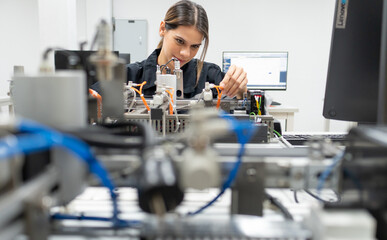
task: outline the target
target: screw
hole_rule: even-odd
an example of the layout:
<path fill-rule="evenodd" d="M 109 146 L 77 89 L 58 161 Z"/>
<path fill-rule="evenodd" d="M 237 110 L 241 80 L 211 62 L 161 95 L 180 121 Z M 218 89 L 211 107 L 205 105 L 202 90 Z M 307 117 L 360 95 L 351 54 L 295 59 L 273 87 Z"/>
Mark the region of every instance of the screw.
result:
<path fill-rule="evenodd" d="M 248 168 L 246 171 L 246 174 L 249 180 L 250 181 L 254 181 L 256 177 L 257 173 L 256 169 L 252 168 Z"/>

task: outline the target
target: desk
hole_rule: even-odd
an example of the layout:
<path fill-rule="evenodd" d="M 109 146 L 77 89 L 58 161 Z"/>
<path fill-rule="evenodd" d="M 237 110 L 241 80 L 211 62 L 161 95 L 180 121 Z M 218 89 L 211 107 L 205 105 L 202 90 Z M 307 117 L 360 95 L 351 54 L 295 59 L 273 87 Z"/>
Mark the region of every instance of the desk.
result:
<path fill-rule="evenodd" d="M 281 123 L 283 129 L 281 130 L 286 131 L 293 131 L 294 129 L 294 116 L 295 112 L 298 112 L 298 108 L 293 107 L 289 107 L 280 105 L 281 106 L 270 106 L 268 109 L 268 114 L 272 115 L 275 119 L 278 119 Z"/>

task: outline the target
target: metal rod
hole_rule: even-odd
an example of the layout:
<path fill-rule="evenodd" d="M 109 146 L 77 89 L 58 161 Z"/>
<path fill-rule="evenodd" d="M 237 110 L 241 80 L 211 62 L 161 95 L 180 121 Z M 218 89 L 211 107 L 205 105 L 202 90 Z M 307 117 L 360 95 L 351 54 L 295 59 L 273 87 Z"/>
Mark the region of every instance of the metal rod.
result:
<path fill-rule="evenodd" d="M 387 0 L 383 0 L 383 5 L 382 19 L 381 38 L 380 60 L 379 79 L 379 89 L 378 108 L 377 123 L 380 125 L 386 125 L 387 121 L 387 81 L 386 77 L 387 77 L 386 73 L 387 69 Z"/>
<path fill-rule="evenodd" d="M 267 148 L 262 148 L 261 145 L 251 144 L 247 144 L 244 156 L 263 157 L 285 157 L 289 158 L 294 157 L 308 157 L 310 149 L 308 147 L 296 148 L 278 148 L 280 147 L 274 148 L 273 147 Z M 239 150 L 240 146 L 239 144 L 215 144 L 214 147 L 218 153 L 222 156 L 236 156 Z"/>
<path fill-rule="evenodd" d="M 0 229 L 7 225 L 11 221 L 16 217 L 22 213 L 24 208 L 25 203 L 24 201 L 29 198 L 33 195 L 42 191 L 46 191 L 52 187 L 57 181 L 57 171 L 50 167 L 47 171 L 24 185 L 9 193 L 4 194 L 4 196 L 0 200 L 0 213 L 1 211 L 0 220 Z"/>

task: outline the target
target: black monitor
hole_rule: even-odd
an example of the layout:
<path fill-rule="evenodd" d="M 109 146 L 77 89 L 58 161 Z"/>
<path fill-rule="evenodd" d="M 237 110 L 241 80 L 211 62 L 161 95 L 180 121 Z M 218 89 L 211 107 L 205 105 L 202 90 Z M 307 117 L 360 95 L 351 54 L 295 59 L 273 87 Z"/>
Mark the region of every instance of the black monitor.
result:
<path fill-rule="evenodd" d="M 337 0 L 334 20 L 326 86 L 323 112 L 323 116 L 329 119 L 352 121 L 363 123 L 376 123 L 377 119 L 378 99 L 378 92 L 380 68 L 380 58 L 383 0 Z"/>
<path fill-rule="evenodd" d="M 222 56 L 223 64 L 223 72 L 227 72 L 230 66 L 234 64 L 242 67 L 247 74 L 248 81 L 247 88 L 250 90 L 286 90 L 287 84 L 287 76 L 288 52 L 268 52 L 246 51 L 224 51 Z"/>
<path fill-rule="evenodd" d="M 130 57 L 132 56 L 128 53 L 119 53 L 119 58 L 120 58 L 124 59 L 127 64 L 130 64 L 130 60 L 131 62 Z"/>
<path fill-rule="evenodd" d="M 87 80 L 87 85 L 89 89 L 93 84 L 97 82 L 95 66 L 89 62 L 90 55 L 96 53 L 96 51 L 88 51 L 68 50 L 59 50 L 55 52 L 54 56 L 55 60 L 55 70 L 81 69 L 86 70 Z M 120 53 L 117 51 L 112 52 L 118 57 Z"/>

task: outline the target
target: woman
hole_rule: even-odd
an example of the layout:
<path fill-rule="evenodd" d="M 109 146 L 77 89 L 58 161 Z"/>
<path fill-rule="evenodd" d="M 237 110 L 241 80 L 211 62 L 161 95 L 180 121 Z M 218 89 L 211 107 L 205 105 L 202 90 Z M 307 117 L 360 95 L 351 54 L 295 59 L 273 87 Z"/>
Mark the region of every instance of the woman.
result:
<path fill-rule="evenodd" d="M 155 82 L 157 65 L 161 66 L 169 62 L 167 66 L 173 71 L 174 67 L 174 62 L 170 60 L 174 57 L 180 61 L 181 68 L 183 72 L 184 90 L 184 98 L 191 98 L 201 93 L 205 86 L 205 82 L 209 82 L 223 87 L 223 95 L 241 98 L 246 90 L 247 79 L 246 74 L 242 68 L 232 65 L 225 75 L 218 66 L 204 61 L 209 42 L 208 26 L 208 20 L 207 15 L 202 6 L 188 0 L 182 0 L 171 6 L 167 12 L 164 20 L 160 25 L 159 33 L 162 38 L 156 50 L 144 61 L 127 65 L 127 80 L 136 83 L 148 82 L 143 87 L 144 95 L 149 96 L 154 95 L 156 88 Z M 197 53 L 204 40 L 204 47 L 200 59 L 193 59 Z"/>

